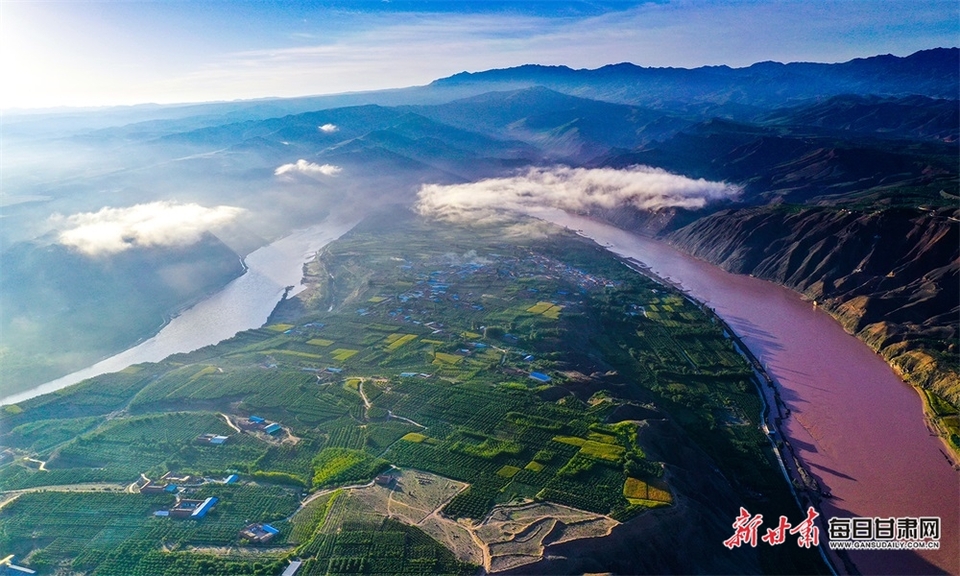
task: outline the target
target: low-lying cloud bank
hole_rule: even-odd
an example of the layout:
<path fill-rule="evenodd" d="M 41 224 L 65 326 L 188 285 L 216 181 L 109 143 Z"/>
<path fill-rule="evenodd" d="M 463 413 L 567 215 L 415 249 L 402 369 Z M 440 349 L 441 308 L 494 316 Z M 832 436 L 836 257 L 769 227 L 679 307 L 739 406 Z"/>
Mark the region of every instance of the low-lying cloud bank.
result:
<path fill-rule="evenodd" d="M 197 242 L 204 233 L 211 231 L 232 221 L 244 211 L 240 208 L 229 206 L 204 207 L 194 203 L 182 204 L 164 201 L 160 201 L 121 208 L 106 207 L 96 212 L 79 213 L 69 216 L 54 214 L 50 221 L 61 230 L 58 236 L 58 242 L 91 256 L 115 254 L 134 247 L 171 246 L 186 246 Z"/>
<path fill-rule="evenodd" d="M 341 172 L 342 168 L 338 166 L 329 164 L 318 165 L 318 164 L 309 162 L 304 159 L 300 159 L 295 163 L 284 164 L 278 167 L 275 171 L 275 176 L 280 176 L 293 173 L 301 173 L 309 175 L 314 175 L 335 176 Z"/>
<path fill-rule="evenodd" d="M 318 130 L 325 133 L 334 133 L 339 131 L 339 127 L 332 123 L 328 123 L 318 127 Z"/>
<path fill-rule="evenodd" d="M 712 201 L 734 198 L 742 191 L 741 187 L 725 183 L 689 178 L 646 166 L 635 166 L 625 169 L 602 168 L 592 169 L 558 166 L 549 168 L 532 168 L 524 173 L 512 177 L 488 179 L 466 184 L 447 185 L 431 184 L 422 186 L 418 194 L 417 210 L 423 215 L 449 220 L 494 221 L 506 218 L 509 213 L 526 212 L 540 208 L 556 208 L 573 211 L 581 211 L 629 206 L 644 210 L 655 210 L 665 208 L 700 208 Z"/>

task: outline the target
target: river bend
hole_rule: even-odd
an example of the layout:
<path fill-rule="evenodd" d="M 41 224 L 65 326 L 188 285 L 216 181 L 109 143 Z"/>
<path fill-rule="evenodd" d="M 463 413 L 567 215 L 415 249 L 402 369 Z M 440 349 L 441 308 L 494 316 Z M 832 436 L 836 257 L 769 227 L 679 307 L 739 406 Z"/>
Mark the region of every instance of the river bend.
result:
<path fill-rule="evenodd" d="M 927 429 L 919 396 L 911 386 L 903 382 L 881 357 L 846 331 L 831 317 L 785 287 L 747 276 L 732 274 L 662 243 L 583 217 L 552 211 L 537 216 L 574 230 L 604 246 L 617 255 L 641 261 L 657 275 L 679 286 L 688 295 L 712 308 L 738 334 L 776 382 L 790 414 L 781 427 L 781 433 L 789 439 L 802 463 L 834 498 L 823 500 L 821 511 L 828 517 L 909 517 L 938 516 L 942 518 L 941 549 L 936 551 L 858 551 L 849 555 L 860 571 L 869 574 L 924 574 L 942 572 L 960 575 L 960 475 L 945 456 L 943 443 Z"/>

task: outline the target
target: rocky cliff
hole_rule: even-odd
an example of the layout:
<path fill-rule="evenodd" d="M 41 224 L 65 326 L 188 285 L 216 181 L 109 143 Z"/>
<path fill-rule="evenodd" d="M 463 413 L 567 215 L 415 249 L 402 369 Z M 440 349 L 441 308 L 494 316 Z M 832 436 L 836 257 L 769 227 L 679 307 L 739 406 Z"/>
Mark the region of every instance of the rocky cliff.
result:
<path fill-rule="evenodd" d="M 960 377 L 958 373 L 958 319 L 960 315 L 960 211 L 950 208 L 931 210 L 900 208 L 861 211 L 832 207 L 803 207 L 768 206 L 722 210 L 664 235 L 668 241 L 693 255 L 717 264 L 730 271 L 757 276 L 797 290 L 833 315 L 850 332 L 879 352 L 906 380 L 937 393 L 956 404 L 960 402 Z"/>

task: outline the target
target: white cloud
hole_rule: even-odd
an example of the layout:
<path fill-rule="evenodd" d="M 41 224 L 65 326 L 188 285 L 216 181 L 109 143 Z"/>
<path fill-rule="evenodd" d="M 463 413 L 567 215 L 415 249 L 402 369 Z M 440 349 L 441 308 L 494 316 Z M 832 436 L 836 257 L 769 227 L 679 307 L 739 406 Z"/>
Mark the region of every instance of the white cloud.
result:
<path fill-rule="evenodd" d="M 318 130 L 325 133 L 334 133 L 340 130 L 337 125 L 331 123 L 327 123 L 318 127 Z"/>
<path fill-rule="evenodd" d="M 671 207 L 696 209 L 710 201 L 733 198 L 741 192 L 741 187 L 721 182 L 713 182 L 669 173 L 661 169 L 644 166 L 635 166 L 625 169 L 602 168 L 592 169 L 558 166 L 550 168 L 534 168 L 512 177 L 489 179 L 467 184 L 445 185 L 431 184 L 422 186 L 418 194 L 417 209 L 421 214 L 447 220 L 498 221 L 506 219 L 508 213 L 527 212 L 541 208 L 556 208 L 573 211 L 631 206 L 642 210 L 654 210 Z"/>
<path fill-rule="evenodd" d="M 184 204 L 161 201 L 121 208 L 105 207 L 96 212 L 79 213 L 69 216 L 53 215 L 50 220 L 61 230 L 58 237 L 59 243 L 74 248 L 83 253 L 92 256 L 113 254 L 135 247 L 166 246 L 186 246 L 199 240 L 204 233 L 215 229 L 233 220 L 243 212 L 241 208 L 229 206 L 204 207 L 194 203 Z"/>
<path fill-rule="evenodd" d="M 329 164 L 317 165 L 319 164 L 309 162 L 304 159 L 300 159 L 295 163 L 291 163 L 282 165 L 275 170 L 275 175 L 280 176 L 291 173 L 297 172 L 309 175 L 313 175 L 336 176 L 342 171 L 341 167 Z"/>

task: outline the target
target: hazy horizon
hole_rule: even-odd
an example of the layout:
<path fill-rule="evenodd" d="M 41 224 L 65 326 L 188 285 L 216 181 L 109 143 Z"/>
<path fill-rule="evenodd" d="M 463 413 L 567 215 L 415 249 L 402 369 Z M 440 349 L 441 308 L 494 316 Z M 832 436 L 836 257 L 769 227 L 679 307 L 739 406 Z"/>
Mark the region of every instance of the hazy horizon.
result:
<path fill-rule="evenodd" d="M 372 3 L 323 1 L 294 6 L 259 3 L 63 2 L 0 3 L 0 57 L 5 88 L 0 94 L 0 108 L 6 110 L 183 104 L 328 95 L 419 86 L 452 74 L 531 64 L 592 68 L 623 62 L 649 67 L 748 66 L 760 61 L 833 63 L 881 54 L 908 55 L 920 50 L 957 45 L 956 23 L 960 10 L 955 2 L 927 0 L 920 2 L 640 2 L 398 2 Z"/>
<path fill-rule="evenodd" d="M 224 104 L 250 102 L 267 102 L 280 100 L 358 95 L 370 93 L 425 87 L 437 80 L 448 78 L 461 73 L 481 73 L 486 71 L 513 68 L 530 65 L 541 66 L 533 62 L 509 67 L 456 72 L 436 78 L 423 84 L 377 88 L 366 90 L 351 90 L 340 92 L 303 94 L 287 96 L 258 96 L 245 98 L 168 102 L 156 102 L 148 101 L 126 104 L 74 105 L 62 105 L 43 107 L 18 107 L 0 108 L 2 112 L 16 114 L 86 112 L 119 108 L 138 108 L 190 106 L 210 104 Z M 732 67 L 734 69 L 748 68 L 753 65 L 765 62 L 774 62 L 783 64 L 802 63 L 827 64 L 848 62 L 852 60 L 863 59 L 879 56 L 893 56 L 902 58 L 925 50 L 948 49 L 958 48 L 958 46 L 932 46 L 906 54 L 873 54 L 858 56 L 845 61 L 835 62 L 791 61 L 783 62 L 767 60 L 758 61 L 748 65 Z M 587 68 L 574 68 L 562 64 L 550 65 L 578 70 L 593 70 L 618 64 L 627 64 L 640 65 L 633 62 L 611 62 L 599 66 Z M 712 65 L 689 67 L 653 66 L 641 66 L 647 68 L 670 68 L 691 70 Z"/>

